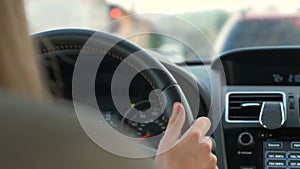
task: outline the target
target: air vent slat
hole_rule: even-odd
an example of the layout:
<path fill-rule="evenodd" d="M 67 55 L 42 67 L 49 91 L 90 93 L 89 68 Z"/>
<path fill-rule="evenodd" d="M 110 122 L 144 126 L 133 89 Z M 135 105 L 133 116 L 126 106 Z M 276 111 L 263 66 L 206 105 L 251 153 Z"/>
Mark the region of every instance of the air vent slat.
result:
<path fill-rule="evenodd" d="M 247 120 L 257 120 L 256 116 L 246 116 L 248 117 L 242 116 L 235 116 L 230 119 L 231 120 L 242 120 L 240 119 Z"/>
<path fill-rule="evenodd" d="M 258 121 L 262 104 L 263 102 L 268 101 L 283 101 L 283 95 L 280 93 L 232 93 L 228 95 L 227 111 L 228 111 L 227 115 L 227 119 L 231 121 Z"/>

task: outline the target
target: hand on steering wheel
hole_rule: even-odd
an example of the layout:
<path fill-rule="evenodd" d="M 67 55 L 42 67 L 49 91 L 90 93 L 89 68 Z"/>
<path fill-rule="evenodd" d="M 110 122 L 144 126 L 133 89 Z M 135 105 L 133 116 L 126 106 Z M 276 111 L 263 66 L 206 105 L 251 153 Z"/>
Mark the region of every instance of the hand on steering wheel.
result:
<path fill-rule="evenodd" d="M 175 103 L 173 107 L 173 112 L 170 118 L 166 132 L 159 145 L 158 152 L 156 159 L 156 163 L 159 168 L 164 169 L 182 169 L 186 168 L 193 169 L 214 169 L 218 168 L 216 164 L 217 160 L 216 156 L 212 152 L 212 143 L 209 137 L 205 137 L 205 135 L 209 129 L 211 124 L 209 119 L 205 117 L 198 118 L 180 139 L 180 133 L 184 123 L 185 119 L 185 111 L 183 106 L 179 103 Z"/>

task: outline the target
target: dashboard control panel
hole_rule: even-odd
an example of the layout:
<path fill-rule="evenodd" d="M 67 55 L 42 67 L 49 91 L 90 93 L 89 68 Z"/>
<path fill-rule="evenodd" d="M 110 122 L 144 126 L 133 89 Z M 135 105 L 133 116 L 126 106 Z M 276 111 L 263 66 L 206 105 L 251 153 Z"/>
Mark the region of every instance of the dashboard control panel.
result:
<path fill-rule="evenodd" d="M 297 141 L 265 141 L 264 144 L 264 164 L 265 168 L 275 168 L 273 167 L 280 168 L 299 168 L 300 166 L 300 142 L 299 140 Z"/>
<path fill-rule="evenodd" d="M 225 105 L 223 119 L 221 123 L 221 132 L 223 135 L 224 150 L 227 164 L 227 169 L 293 169 L 300 168 L 300 113 L 299 109 L 300 99 L 300 48 L 286 48 L 255 48 L 238 50 L 225 53 L 220 57 L 223 67 L 226 79 L 226 92 Z M 212 69 L 215 68 L 213 63 Z"/>

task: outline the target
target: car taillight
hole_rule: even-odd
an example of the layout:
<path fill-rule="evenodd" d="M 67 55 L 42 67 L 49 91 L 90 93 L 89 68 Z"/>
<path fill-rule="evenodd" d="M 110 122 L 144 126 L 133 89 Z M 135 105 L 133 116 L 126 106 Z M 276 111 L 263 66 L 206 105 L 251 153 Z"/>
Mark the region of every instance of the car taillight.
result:
<path fill-rule="evenodd" d="M 300 28 L 300 19 L 298 19 L 295 21 L 295 25 Z"/>

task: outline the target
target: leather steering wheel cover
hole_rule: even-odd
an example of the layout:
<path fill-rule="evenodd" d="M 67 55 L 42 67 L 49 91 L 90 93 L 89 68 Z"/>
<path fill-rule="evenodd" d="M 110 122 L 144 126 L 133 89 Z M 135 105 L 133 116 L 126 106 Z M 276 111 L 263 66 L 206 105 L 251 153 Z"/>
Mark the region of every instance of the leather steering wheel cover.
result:
<path fill-rule="evenodd" d="M 44 55 L 48 53 L 62 52 L 78 52 L 78 55 L 81 50 L 90 50 L 96 52 L 102 52 L 101 48 L 109 47 L 113 44 L 115 44 L 109 51 L 103 51 L 107 53 L 106 57 L 107 56 L 113 57 L 116 59 L 123 60 L 130 55 L 140 50 L 145 57 L 140 57 L 136 58 L 137 64 L 139 64 L 143 67 L 147 67 L 147 62 L 144 61 L 144 59 L 149 59 L 149 62 L 152 62 L 158 66 L 161 70 L 165 71 L 164 77 L 162 74 L 157 74 L 156 72 L 152 72 L 147 75 L 154 83 L 156 89 L 163 89 L 169 86 L 177 83 L 173 77 L 168 71 L 158 60 L 151 56 L 147 53 L 142 51 L 141 48 L 127 41 L 116 36 L 111 35 L 106 33 L 89 30 L 77 29 L 63 29 L 61 30 L 56 30 L 45 32 L 39 33 L 32 36 L 37 47 L 39 54 Z M 97 44 L 94 46 L 86 46 L 87 41 L 89 44 Z M 88 42 L 89 41 L 95 41 L 93 42 Z M 117 44 L 114 43 L 118 42 Z"/>

